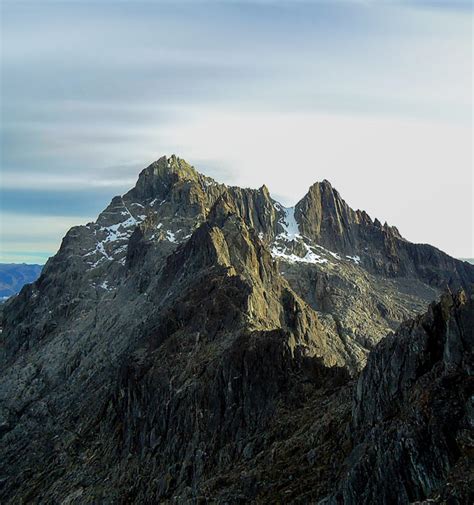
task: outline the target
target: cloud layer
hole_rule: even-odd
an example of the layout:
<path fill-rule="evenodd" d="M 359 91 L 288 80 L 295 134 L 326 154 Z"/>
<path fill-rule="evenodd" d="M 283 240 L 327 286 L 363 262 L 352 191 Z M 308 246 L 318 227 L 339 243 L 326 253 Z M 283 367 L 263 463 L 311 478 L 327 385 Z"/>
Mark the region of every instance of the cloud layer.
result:
<path fill-rule="evenodd" d="M 114 196 L 129 189 L 141 168 L 164 153 L 175 152 L 215 178 L 228 183 L 259 187 L 264 181 L 278 198 L 289 204 L 298 200 L 313 181 L 328 178 L 351 205 L 398 226 L 409 240 L 429 242 L 456 256 L 474 256 L 472 239 L 471 64 L 471 12 L 464 2 L 376 1 L 318 2 L 89 2 L 5 2 L 2 7 L 2 258 L 28 259 L 33 255 L 54 253 L 67 226 L 88 221 Z M 11 235 L 11 226 L 22 230 L 23 238 Z M 41 219 L 41 227 L 31 228 L 32 219 Z"/>

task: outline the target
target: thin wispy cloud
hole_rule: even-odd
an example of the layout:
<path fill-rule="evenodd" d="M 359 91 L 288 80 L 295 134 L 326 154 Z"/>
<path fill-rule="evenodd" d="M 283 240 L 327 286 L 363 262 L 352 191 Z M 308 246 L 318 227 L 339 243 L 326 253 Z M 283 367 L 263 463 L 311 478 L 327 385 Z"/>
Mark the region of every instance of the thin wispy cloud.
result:
<path fill-rule="evenodd" d="M 332 180 L 349 202 L 397 225 L 410 239 L 430 242 L 457 256 L 472 256 L 472 236 L 439 231 L 461 215 L 466 229 L 471 229 L 472 182 L 470 141 L 472 112 L 471 97 L 471 16 L 464 2 L 424 2 L 420 1 L 374 2 L 106 2 L 4 2 L 2 13 L 2 212 L 23 215 L 76 217 L 79 224 L 105 206 L 113 195 L 128 190 L 142 167 L 164 153 L 176 152 L 221 181 L 249 186 L 265 183 L 286 201 L 296 201 L 309 183 L 324 178 Z M 53 236 L 47 253 L 55 252 L 64 229 L 50 220 Z M 449 176 L 451 183 L 444 192 L 442 179 Z M 23 254 L 35 253 L 35 247 L 28 245 Z M 286 173 L 292 173 L 290 183 L 283 184 Z M 387 188 L 383 182 L 397 180 Z M 424 205 L 417 205 L 416 192 Z"/>

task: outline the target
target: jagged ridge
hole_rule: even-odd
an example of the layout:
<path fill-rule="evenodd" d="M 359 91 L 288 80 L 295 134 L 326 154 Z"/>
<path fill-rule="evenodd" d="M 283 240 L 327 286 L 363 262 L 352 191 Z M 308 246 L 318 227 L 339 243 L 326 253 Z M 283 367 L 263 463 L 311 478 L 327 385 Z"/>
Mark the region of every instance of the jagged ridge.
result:
<path fill-rule="evenodd" d="M 24 288 L 5 308 L 0 353 L 0 433 L 2 501 L 14 503 L 23 501 L 81 503 L 177 501 L 184 503 L 214 500 L 245 503 L 254 499 L 305 503 L 331 494 L 337 474 L 334 470 L 350 451 L 352 442 L 344 433 L 350 417 L 350 380 L 364 364 L 367 353 L 385 334 L 438 295 L 442 284 L 469 288 L 474 269 L 430 247 L 407 243 L 396 231 L 347 206 L 327 181 L 313 186 L 307 196 L 290 210 L 273 200 L 265 186 L 257 190 L 228 187 L 200 174 L 182 159 L 163 157 L 141 172 L 137 186 L 123 196 L 115 197 L 96 222 L 71 229 L 37 282 Z M 351 504 L 353 484 L 340 483 L 340 492 Z M 241 487 L 238 469 L 249 477 Z M 249 470 L 250 458 L 256 458 L 255 472 Z M 354 408 L 354 419 L 359 419 L 360 401 Z M 374 484 L 368 498 L 382 489 Z M 315 467 L 319 448 L 322 462 Z"/>

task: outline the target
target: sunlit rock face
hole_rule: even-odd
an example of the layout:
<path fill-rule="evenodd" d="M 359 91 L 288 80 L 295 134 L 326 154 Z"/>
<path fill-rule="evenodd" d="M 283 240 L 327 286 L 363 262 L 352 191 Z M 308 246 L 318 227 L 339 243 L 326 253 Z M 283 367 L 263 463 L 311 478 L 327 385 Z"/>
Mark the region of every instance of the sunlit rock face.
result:
<path fill-rule="evenodd" d="M 115 197 L 95 222 L 72 228 L 35 283 L 26 286 L 4 306 L 0 352 L 0 501 L 7 503 L 310 503 L 324 499 L 355 503 L 392 503 L 393 493 L 378 480 L 361 490 L 371 471 L 404 488 L 400 504 L 427 497 L 441 489 L 462 456 L 465 383 L 472 368 L 468 360 L 472 320 L 468 316 L 474 267 L 452 258 L 430 246 L 412 244 L 402 238 L 398 230 L 351 209 L 327 181 L 316 183 L 296 206 L 287 209 L 272 198 L 267 188 L 247 189 L 223 185 L 199 173 L 185 161 L 175 156 L 160 158 L 140 173 L 136 186 L 124 195 Z M 394 433 L 416 432 L 414 445 L 399 445 L 385 431 L 389 413 L 423 409 L 420 381 L 432 377 L 444 399 L 451 389 L 444 379 L 453 366 L 463 386 L 452 416 L 461 435 L 453 441 L 424 431 L 429 420 L 421 415 L 393 420 Z M 417 472 L 409 473 L 393 465 L 384 474 L 378 466 L 386 464 L 383 454 L 404 449 L 418 451 Z M 464 298 L 448 295 L 425 316 L 403 325 L 394 336 L 383 338 L 406 320 L 425 310 L 447 288 L 465 290 Z M 418 441 L 422 436 L 432 441 L 433 451 Z M 440 429 L 448 422 L 441 412 Z M 357 458 L 366 453 L 369 462 Z"/>

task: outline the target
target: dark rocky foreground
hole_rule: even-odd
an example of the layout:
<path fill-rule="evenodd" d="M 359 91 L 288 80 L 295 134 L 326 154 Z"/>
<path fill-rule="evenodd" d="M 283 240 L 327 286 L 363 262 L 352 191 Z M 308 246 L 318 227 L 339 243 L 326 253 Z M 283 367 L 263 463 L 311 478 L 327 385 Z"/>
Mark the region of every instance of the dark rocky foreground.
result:
<path fill-rule="evenodd" d="M 113 201 L 95 222 L 71 229 L 38 280 L 5 305 L 0 353 L 0 503 L 80 504 L 85 503 L 387 503 L 412 503 L 429 499 L 437 503 L 472 503 L 473 407 L 473 267 L 427 245 L 410 244 L 395 229 L 349 207 L 327 181 L 315 184 L 294 209 L 286 209 L 272 199 L 265 187 L 255 190 L 227 187 L 200 174 L 180 158 L 160 159 L 142 172 L 135 188 Z"/>

